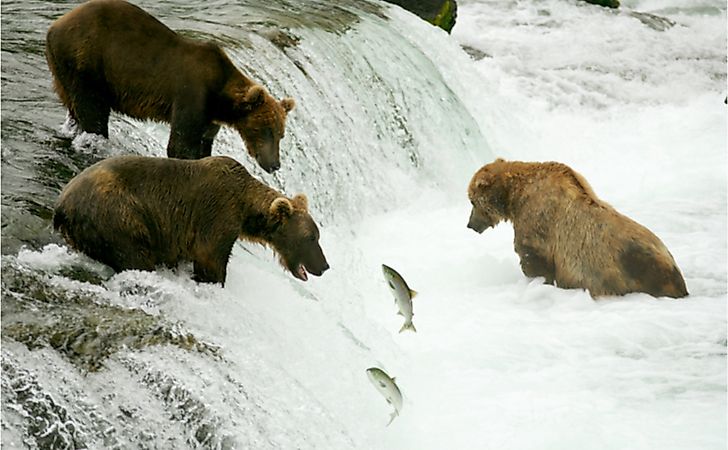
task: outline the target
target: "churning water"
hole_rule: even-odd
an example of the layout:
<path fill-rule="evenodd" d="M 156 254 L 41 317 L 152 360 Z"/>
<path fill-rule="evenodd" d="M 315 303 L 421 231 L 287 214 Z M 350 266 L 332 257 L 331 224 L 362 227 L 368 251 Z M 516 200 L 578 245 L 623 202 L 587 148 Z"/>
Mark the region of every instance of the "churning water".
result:
<path fill-rule="evenodd" d="M 278 96 L 297 99 L 281 149 L 283 169 L 271 176 L 259 170 L 234 132 L 221 131 L 212 153 L 233 155 L 260 179 L 290 195 L 305 191 L 322 232 L 321 244 L 333 269 L 303 284 L 282 271 L 269 250 L 241 243 L 234 248 L 225 288 L 192 283 L 188 269 L 116 273 L 67 249 L 50 227 L 53 202 L 66 182 L 83 168 L 104 157 L 129 152 L 163 157 L 169 127 L 112 116 L 109 140 L 63 137 L 64 109 L 55 98 L 43 54 L 45 29 L 72 5 L 46 1 L 2 2 L 2 447 L 67 448 L 585 449 L 724 449 L 726 445 L 726 58 L 726 7 L 722 1 L 626 0 L 617 12 L 569 0 L 460 0 L 458 23 L 450 36 L 395 7 L 369 1 L 249 0 L 136 2 L 183 34 L 219 41 L 239 67 Z M 508 223 L 478 235 L 465 228 L 470 207 L 465 192 L 471 173 L 496 156 L 527 160 L 560 160 L 584 174 L 604 200 L 653 230 L 669 247 L 685 276 L 691 295 L 683 300 L 657 300 L 641 293 L 594 302 L 586 292 L 546 286 L 521 274 Z M 414 301 L 416 333 L 397 333 L 402 323 L 380 272 L 382 262 L 397 269 L 419 294 Z M 365 370 L 377 365 L 396 378 L 404 397 L 403 413 L 386 428 L 390 408 L 368 381 Z"/>

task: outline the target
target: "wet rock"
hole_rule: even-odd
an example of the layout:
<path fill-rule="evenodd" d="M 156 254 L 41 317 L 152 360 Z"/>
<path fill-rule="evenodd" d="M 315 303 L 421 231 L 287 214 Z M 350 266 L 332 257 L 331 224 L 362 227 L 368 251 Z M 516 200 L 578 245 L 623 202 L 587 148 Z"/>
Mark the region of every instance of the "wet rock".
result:
<path fill-rule="evenodd" d="M 677 23 L 667 18 L 648 13 L 644 13 L 635 11 L 630 11 L 628 14 L 632 17 L 634 17 L 647 26 L 657 31 L 665 31 L 672 27 Z"/>
<path fill-rule="evenodd" d="M 462 48 L 472 59 L 477 61 L 486 58 L 490 58 L 493 56 L 476 48 L 466 45 L 461 45 Z"/>
<path fill-rule="evenodd" d="M 155 345 L 171 345 L 190 351 L 200 352 L 215 358 L 219 358 L 219 347 L 200 341 L 176 323 L 169 323 L 159 316 L 149 314 L 139 309 L 128 309 L 115 305 L 105 304 L 99 294 L 103 294 L 103 288 L 89 289 L 71 289 L 55 283 L 53 276 L 31 271 L 4 260 L 2 267 L 3 282 L 2 291 L 2 335 L 26 345 L 30 350 L 48 346 L 62 354 L 72 363 L 84 371 L 91 372 L 101 369 L 105 359 L 122 349 L 132 349 L 136 350 Z"/>
<path fill-rule="evenodd" d="M 390 3 L 395 4 L 417 15 L 423 19 L 443 29 L 449 33 L 455 24 L 457 13 L 457 4 L 455 0 L 384 0 Z"/>
<path fill-rule="evenodd" d="M 2 387 L 3 407 L 14 412 L 24 422 L 25 434 L 23 442 L 27 448 L 56 449 L 81 449 L 88 448 L 84 441 L 84 436 L 79 424 L 69 413 L 65 407 L 57 403 L 49 393 L 45 391 L 31 372 L 16 365 L 9 356 L 3 353 L 2 362 Z"/>
<path fill-rule="evenodd" d="M 619 0 L 581 0 L 588 3 L 600 6 L 611 8 L 619 8 L 620 4 Z"/>

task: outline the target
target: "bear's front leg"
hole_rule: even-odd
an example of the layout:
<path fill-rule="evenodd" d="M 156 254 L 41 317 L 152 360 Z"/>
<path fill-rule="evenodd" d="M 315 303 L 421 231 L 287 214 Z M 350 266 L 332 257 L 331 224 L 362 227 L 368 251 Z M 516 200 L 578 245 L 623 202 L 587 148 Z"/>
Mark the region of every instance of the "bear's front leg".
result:
<path fill-rule="evenodd" d="M 226 270 L 230 254 L 234 243 L 237 238 L 234 234 L 224 240 L 219 234 L 215 243 L 208 240 L 198 243 L 195 250 L 193 264 L 194 279 L 199 282 L 220 283 L 224 286 L 226 277 Z"/>
<path fill-rule="evenodd" d="M 214 124 L 209 125 L 207 129 L 204 133 L 202 137 L 201 143 L 200 156 L 202 158 L 210 156 L 214 140 L 220 128 L 220 125 L 212 123 Z"/>
<path fill-rule="evenodd" d="M 204 109 L 201 101 L 196 101 L 193 99 L 189 98 L 182 102 L 175 102 L 172 114 L 170 135 L 167 150 L 167 156 L 172 158 L 189 159 L 199 159 L 206 155 L 202 155 L 203 135 L 211 124 L 204 116 Z"/>
<path fill-rule="evenodd" d="M 223 262 L 218 260 L 210 259 L 206 259 L 202 260 L 195 260 L 193 263 L 194 280 L 198 282 L 215 283 L 221 283 L 223 287 L 226 277 L 226 272 L 227 260 Z"/>
<path fill-rule="evenodd" d="M 533 246 L 522 243 L 516 242 L 515 249 L 520 258 L 520 262 L 523 273 L 527 276 L 532 278 L 539 277 L 544 277 L 547 284 L 553 284 L 555 279 L 555 266 L 553 260 L 545 255 L 545 252 Z"/>

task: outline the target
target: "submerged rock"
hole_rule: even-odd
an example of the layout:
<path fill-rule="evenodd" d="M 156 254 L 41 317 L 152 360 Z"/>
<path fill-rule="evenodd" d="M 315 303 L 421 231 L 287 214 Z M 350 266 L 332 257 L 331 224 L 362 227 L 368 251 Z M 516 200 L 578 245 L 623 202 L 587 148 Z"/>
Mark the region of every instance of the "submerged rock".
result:
<path fill-rule="evenodd" d="M 630 11 L 628 14 L 632 17 L 634 17 L 647 26 L 657 31 L 664 31 L 674 26 L 677 23 L 667 18 L 648 13 L 644 13 L 635 11 Z"/>
<path fill-rule="evenodd" d="M 612 8 L 619 8 L 620 4 L 619 0 L 581 0 L 588 3 L 605 7 Z"/>
<path fill-rule="evenodd" d="M 477 61 L 486 58 L 491 58 L 491 55 L 480 50 L 474 47 L 466 45 L 461 45 L 462 49 L 473 59 Z"/>
<path fill-rule="evenodd" d="M 449 33 L 455 24 L 457 13 L 457 5 L 455 0 L 384 0 L 390 3 L 395 4 L 417 15 L 423 19 L 443 29 Z"/>
<path fill-rule="evenodd" d="M 162 316 L 148 314 L 140 309 L 128 309 L 120 306 L 102 303 L 103 287 L 85 289 L 64 287 L 51 276 L 3 261 L 2 268 L 3 281 L 2 292 L 2 336 L 24 344 L 31 350 L 48 346 L 62 354 L 73 364 L 84 371 L 91 372 L 101 369 L 105 359 L 122 349 L 138 350 L 152 345 L 173 345 L 185 350 L 203 353 L 215 358 L 219 357 L 219 348 L 199 340 L 176 323 L 168 323 Z"/>
<path fill-rule="evenodd" d="M 29 370 L 20 367 L 12 361 L 11 357 L 3 351 L 2 360 L 2 392 L 4 413 L 13 414 L 9 422 L 22 421 L 25 432 L 21 439 L 27 448 L 55 449 L 82 449 L 87 448 L 82 428 L 77 420 L 47 392 L 41 387 L 36 378 Z M 20 447 L 21 442 L 7 441 L 3 440 L 3 445 Z M 3 433 L 8 423 L 3 423 Z M 9 417 L 3 414 L 4 421 Z"/>

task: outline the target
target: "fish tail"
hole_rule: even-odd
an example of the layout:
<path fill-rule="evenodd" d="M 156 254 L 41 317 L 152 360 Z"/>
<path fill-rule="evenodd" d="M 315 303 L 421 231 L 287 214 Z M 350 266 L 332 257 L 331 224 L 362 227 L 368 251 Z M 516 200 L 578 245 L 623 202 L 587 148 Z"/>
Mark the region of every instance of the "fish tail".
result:
<path fill-rule="evenodd" d="M 395 409 L 390 415 L 390 419 L 386 426 L 389 426 L 398 415 L 398 413 Z"/>
<path fill-rule="evenodd" d="M 404 324 L 399 331 L 399 333 L 401 333 L 406 330 L 410 330 L 414 332 L 416 332 L 417 331 L 413 323 L 411 322 Z"/>

